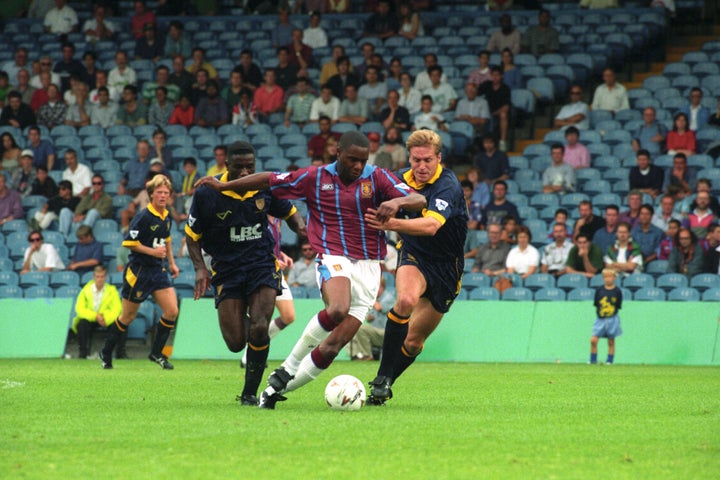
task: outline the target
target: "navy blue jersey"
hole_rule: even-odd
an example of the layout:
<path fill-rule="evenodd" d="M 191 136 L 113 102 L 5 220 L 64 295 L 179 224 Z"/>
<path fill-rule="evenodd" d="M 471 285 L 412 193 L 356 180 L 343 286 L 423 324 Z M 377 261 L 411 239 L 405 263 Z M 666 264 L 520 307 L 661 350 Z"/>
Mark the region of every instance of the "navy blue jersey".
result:
<path fill-rule="evenodd" d="M 414 180 L 410 168 L 399 171 L 401 177 L 407 184 L 426 197 L 428 206 L 420 212 L 404 212 L 408 218 L 432 217 L 438 220 L 442 225 L 433 236 L 417 236 L 401 234 L 403 244 L 402 248 L 416 257 L 428 261 L 436 261 L 451 262 L 464 256 L 464 246 L 467 234 L 467 226 L 468 214 L 462 188 L 455 174 L 439 165 L 436 174 L 425 184 L 418 184 Z"/>
<path fill-rule="evenodd" d="M 166 209 L 161 215 L 150 203 L 147 208 L 136 214 L 131 222 L 124 240 L 122 244 L 125 247 L 130 247 L 142 245 L 152 248 L 156 248 L 170 242 L 171 220 Z M 128 262 L 145 266 L 153 266 L 160 267 L 163 265 L 164 259 L 159 258 L 131 251 Z"/>
<path fill-rule="evenodd" d="M 217 192 L 207 187 L 200 187 L 194 194 L 193 200 L 185 230 L 186 234 L 200 243 L 201 247 L 212 257 L 214 262 L 258 265 L 275 263 L 274 248 L 276 242 L 269 228 L 267 215 L 285 219 L 297 211 L 289 201 L 274 198 L 268 190 L 250 191 L 242 195 L 232 191 Z M 227 172 L 219 180 L 227 182 Z"/>
<path fill-rule="evenodd" d="M 617 312 L 621 309 L 622 303 L 622 291 L 617 286 L 609 290 L 603 286 L 597 289 L 595 293 L 594 304 L 596 308 L 598 318 L 608 318 L 617 315 Z"/>

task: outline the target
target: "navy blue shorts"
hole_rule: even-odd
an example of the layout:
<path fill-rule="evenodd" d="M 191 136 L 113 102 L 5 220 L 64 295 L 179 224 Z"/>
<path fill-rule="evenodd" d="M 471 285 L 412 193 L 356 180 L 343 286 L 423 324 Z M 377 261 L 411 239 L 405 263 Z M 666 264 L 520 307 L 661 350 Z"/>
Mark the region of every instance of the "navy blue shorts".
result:
<path fill-rule="evenodd" d="M 421 296 L 429 300 L 435 310 L 443 314 L 448 312 L 461 287 L 461 280 L 464 266 L 464 262 L 463 258 L 457 259 L 453 262 L 441 262 L 420 260 L 412 254 L 407 252 L 405 248 L 401 248 L 398 257 L 398 268 L 403 265 L 412 265 L 418 268 L 423 275 L 427 285 L 426 291 Z"/>
<path fill-rule="evenodd" d="M 215 289 L 215 304 L 216 308 L 224 299 L 245 299 L 261 286 L 267 286 L 276 290 L 279 295 L 282 291 L 282 273 L 274 266 L 263 265 L 263 266 L 233 265 L 229 267 L 221 264 L 213 264 L 214 273 L 211 282 Z"/>
<path fill-rule="evenodd" d="M 154 291 L 168 288 L 172 288 L 170 277 L 166 269 L 162 267 L 148 266 L 137 264 L 128 264 L 125 269 L 121 294 L 122 298 L 130 301 L 134 303 L 141 303 L 149 297 Z"/>

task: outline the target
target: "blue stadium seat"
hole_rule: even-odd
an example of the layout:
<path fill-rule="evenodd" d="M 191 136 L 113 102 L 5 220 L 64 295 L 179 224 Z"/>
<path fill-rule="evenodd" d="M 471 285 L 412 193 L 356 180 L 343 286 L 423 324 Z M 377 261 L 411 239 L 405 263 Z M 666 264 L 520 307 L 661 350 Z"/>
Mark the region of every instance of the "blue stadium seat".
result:
<path fill-rule="evenodd" d="M 321 292 L 319 288 L 315 287 L 311 288 L 307 288 L 307 298 L 318 299 L 322 298 L 321 297 Z"/>
<path fill-rule="evenodd" d="M 56 288 L 62 286 L 79 286 L 80 277 L 78 273 L 73 271 L 57 271 L 55 272 L 51 272 L 49 280 L 49 286 Z"/>
<path fill-rule="evenodd" d="M 502 297 L 502 301 L 530 301 L 534 298 L 531 290 L 523 287 L 511 287 L 503 292 Z"/>
<path fill-rule="evenodd" d="M 679 288 L 683 288 L 688 286 L 688 280 L 686 276 L 682 274 L 676 273 L 664 273 L 657 278 L 655 283 L 656 287 L 664 289 L 667 292 L 674 289 Z"/>
<path fill-rule="evenodd" d="M 290 286 L 290 290 L 294 299 L 303 299 L 307 298 L 307 291 L 305 287 L 303 286 Z"/>
<path fill-rule="evenodd" d="M 695 302 L 700 301 L 700 293 L 693 288 L 689 287 L 679 287 L 671 290 L 668 294 L 668 301 L 688 301 Z"/>
<path fill-rule="evenodd" d="M 27 288 L 33 286 L 48 286 L 50 276 L 49 272 L 39 271 L 31 271 L 20 276 L 19 282 L 19 286 L 23 288 Z"/>
<path fill-rule="evenodd" d="M 500 296 L 498 290 L 492 287 L 477 287 L 469 292 L 468 297 L 469 300 L 490 301 L 496 301 L 500 299 Z"/>
<path fill-rule="evenodd" d="M 656 278 L 657 278 L 661 275 L 665 274 L 667 272 L 668 264 L 668 260 L 655 260 L 647 265 L 645 269 L 645 273 L 649 274 Z"/>
<path fill-rule="evenodd" d="M 55 295 L 53 289 L 48 286 L 42 285 L 37 285 L 24 289 L 24 298 L 51 298 Z"/>
<path fill-rule="evenodd" d="M 0 285 L 18 286 L 19 281 L 19 277 L 18 273 L 11 271 L 6 270 L 2 270 L 0 273 Z M 7 260 L 9 259 L 4 259 Z"/>
<path fill-rule="evenodd" d="M 567 293 L 567 301 L 590 301 L 594 300 L 595 291 L 591 288 L 576 288 Z"/>
<path fill-rule="evenodd" d="M 703 291 L 716 288 L 720 288 L 720 277 L 716 274 L 705 273 L 701 273 L 691 278 L 689 286 L 698 290 L 702 292 Z"/>
<path fill-rule="evenodd" d="M 81 290 L 80 286 L 65 285 L 60 286 L 54 289 L 54 298 L 77 298 Z"/>
<path fill-rule="evenodd" d="M 653 277 L 646 273 L 634 273 L 623 278 L 622 283 L 622 287 L 635 291 L 644 288 L 651 287 L 655 286 L 655 282 Z"/>
<path fill-rule="evenodd" d="M 0 298 L 17 298 L 15 299 L 23 298 L 23 290 L 19 286 L 13 285 L 2 285 L 0 288 Z"/>
<path fill-rule="evenodd" d="M 640 301 L 664 301 L 666 296 L 664 291 L 662 289 L 655 287 L 645 287 L 636 291 L 632 296 L 633 300 Z"/>
<path fill-rule="evenodd" d="M 542 288 L 536 292 L 535 291 L 534 298 L 535 301 L 564 301 L 566 296 L 565 291 L 559 288 Z"/>
<path fill-rule="evenodd" d="M 491 278 L 481 272 L 471 272 L 463 274 L 462 283 L 462 287 L 469 289 L 480 287 L 489 287 L 491 282 Z"/>
<path fill-rule="evenodd" d="M 549 274 L 538 273 L 529 276 L 524 280 L 523 285 L 524 287 L 529 289 L 535 291 L 542 289 L 548 289 L 555 288 L 555 277 Z"/>
<path fill-rule="evenodd" d="M 710 289 L 706 290 L 702 293 L 702 301 L 705 301 L 720 302 L 720 288 L 708 288 Z"/>
<path fill-rule="evenodd" d="M 557 287 L 567 291 L 577 288 L 582 288 L 587 287 L 588 283 L 588 278 L 581 274 L 566 274 L 561 276 L 557 280 Z"/>

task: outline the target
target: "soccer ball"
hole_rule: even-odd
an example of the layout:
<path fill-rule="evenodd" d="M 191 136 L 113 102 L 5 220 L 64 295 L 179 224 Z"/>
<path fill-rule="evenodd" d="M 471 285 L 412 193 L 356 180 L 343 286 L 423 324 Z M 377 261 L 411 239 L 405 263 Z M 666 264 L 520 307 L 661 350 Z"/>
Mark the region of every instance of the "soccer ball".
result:
<path fill-rule="evenodd" d="M 366 398 L 366 393 L 365 388 L 362 382 L 353 375 L 340 375 L 330 380 L 325 389 L 325 400 L 330 409 L 345 411 L 357 411 L 364 405 Z"/>

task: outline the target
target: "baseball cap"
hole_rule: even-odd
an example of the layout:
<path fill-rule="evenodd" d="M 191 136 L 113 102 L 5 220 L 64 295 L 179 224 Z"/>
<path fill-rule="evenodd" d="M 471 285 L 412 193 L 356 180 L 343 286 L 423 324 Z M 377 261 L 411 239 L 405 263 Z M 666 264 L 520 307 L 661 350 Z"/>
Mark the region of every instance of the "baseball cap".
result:
<path fill-rule="evenodd" d="M 151 159 L 150 164 L 150 166 L 157 164 L 164 165 L 164 163 L 161 159 L 156 157 L 156 158 Z"/>
<path fill-rule="evenodd" d="M 34 158 L 34 154 L 32 150 L 28 149 L 26 149 L 21 152 L 21 157 L 27 156 L 33 158 Z"/>
<path fill-rule="evenodd" d="M 367 136 L 370 141 L 380 142 L 380 134 L 376 132 L 370 132 Z"/>

